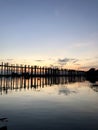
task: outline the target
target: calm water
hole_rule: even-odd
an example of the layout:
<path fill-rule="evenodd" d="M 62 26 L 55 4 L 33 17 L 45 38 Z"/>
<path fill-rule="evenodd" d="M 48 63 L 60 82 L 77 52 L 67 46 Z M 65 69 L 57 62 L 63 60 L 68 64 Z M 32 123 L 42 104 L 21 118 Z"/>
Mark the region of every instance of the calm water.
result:
<path fill-rule="evenodd" d="M 6 122 L 1 122 L 1 125 L 3 125 L 7 126 L 7 130 L 98 130 L 98 86 L 88 81 L 87 81 L 83 78 L 66 78 L 62 77 L 64 78 L 35 78 L 31 79 L 13 78 L 14 79 L 8 78 L 0 78 L 0 118 L 3 117 L 7 117 L 8 121 L 5 125 L 4 123 Z"/>

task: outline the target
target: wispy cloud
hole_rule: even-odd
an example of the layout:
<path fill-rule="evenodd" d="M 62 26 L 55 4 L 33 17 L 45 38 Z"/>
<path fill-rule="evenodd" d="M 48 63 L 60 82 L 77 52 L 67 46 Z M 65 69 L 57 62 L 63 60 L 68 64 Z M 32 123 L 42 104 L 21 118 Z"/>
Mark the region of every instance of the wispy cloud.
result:
<path fill-rule="evenodd" d="M 80 59 L 75 59 L 74 58 L 73 63 L 77 63 L 79 60 Z"/>
<path fill-rule="evenodd" d="M 70 58 L 66 57 L 64 58 L 60 58 L 56 60 L 54 64 L 51 65 L 55 66 L 54 65 L 59 67 L 62 68 L 70 68 L 68 69 L 72 68 L 70 69 L 75 68 L 76 70 L 77 66 L 79 66 L 78 62 L 79 61 L 81 61 L 79 59 L 75 58 Z M 78 65 L 77 65 L 77 64 L 78 64 Z"/>
<path fill-rule="evenodd" d="M 34 60 L 37 62 L 43 62 L 45 60 Z"/>
<path fill-rule="evenodd" d="M 15 59 L 5 59 L 8 61 L 13 61 Z"/>
<path fill-rule="evenodd" d="M 79 61 L 78 59 L 72 58 L 65 58 L 61 59 L 58 59 L 57 63 L 58 61 L 58 64 L 65 65 L 69 62 L 75 63 Z"/>
<path fill-rule="evenodd" d="M 61 63 L 66 63 L 71 60 L 69 58 L 65 58 L 63 59 L 58 59 L 58 62 Z"/>

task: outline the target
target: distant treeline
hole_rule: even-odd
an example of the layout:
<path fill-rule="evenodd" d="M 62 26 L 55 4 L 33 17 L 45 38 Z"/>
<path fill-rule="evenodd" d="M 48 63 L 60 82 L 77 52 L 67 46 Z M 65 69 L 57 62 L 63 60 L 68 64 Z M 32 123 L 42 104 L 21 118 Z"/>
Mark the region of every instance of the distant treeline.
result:
<path fill-rule="evenodd" d="M 96 68 L 92 68 L 86 72 L 86 79 L 92 82 L 93 83 L 97 81 L 98 81 L 98 70 L 94 69 Z"/>
<path fill-rule="evenodd" d="M 90 76 L 94 77 L 98 76 L 98 70 L 94 69 L 96 68 L 92 68 L 86 72 L 86 75 L 92 77 Z"/>

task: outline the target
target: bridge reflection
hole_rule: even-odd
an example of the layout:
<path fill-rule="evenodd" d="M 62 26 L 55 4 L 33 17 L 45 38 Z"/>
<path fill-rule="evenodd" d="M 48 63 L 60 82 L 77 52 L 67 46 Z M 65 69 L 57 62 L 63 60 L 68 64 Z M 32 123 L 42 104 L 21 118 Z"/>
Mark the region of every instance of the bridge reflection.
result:
<path fill-rule="evenodd" d="M 0 130 L 7 130 L 7 125 L 8 119 L 6 118 L 0 118 Z"/>
<path fill-rule="evenodd" d="M 20 77 L 9 78 L 1 77 L 0 80 L 0 94 L 4 93 L 6 94 L 11 90 L 17 90 L 34 88 L 35 89 L 40 88 L 38 87 L 42 88 L 49 85 L 50 86 L 54 85 L 65 84 L 77 82 L 81 82 L 85 80 L 85 78 L 83 77 L 49 77 L 47 78 L 37 77 L 26 79 L 22 77 L 18 78 Z"/>

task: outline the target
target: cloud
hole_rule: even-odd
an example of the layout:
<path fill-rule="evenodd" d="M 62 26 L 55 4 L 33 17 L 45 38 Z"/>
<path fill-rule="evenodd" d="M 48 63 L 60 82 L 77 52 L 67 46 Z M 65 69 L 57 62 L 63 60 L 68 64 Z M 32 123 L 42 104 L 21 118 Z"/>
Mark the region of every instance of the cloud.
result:
<path fill-rule="evenodd" d="M 57 63 L 58 61 L 58 64 L 65 65 L 69 62 L 75 63 L 79 61 L 78 59 L 72 58 L 65 58 L 61 59 L 58 59 Z"/>
<path fill-rule="evenodd" d="M 58 62 L 61 63 L 65 63 L 71 60 L 67 58 L 63 58 L 65 59 L 58 59 Z"/>
<path fill-rule="evenodd" d="M 54 68 L 58 68 L 58 65 L 54 64 L 50 64 L 49 67 Z"/>
<path fill-rule="evenodd" d="M 34 60 L 37 62 L 43 62 L 45 60 Z"/>
<path fill-rule="evenodd" d="M 8 61 L 13 61 L 15 59 L 5 59 Z"/>
<path fill-rule="evenodd" d="M 78 59 L 74 59 L 73 62 L 74 63 L 78 62 L 80 60 Z"/>

